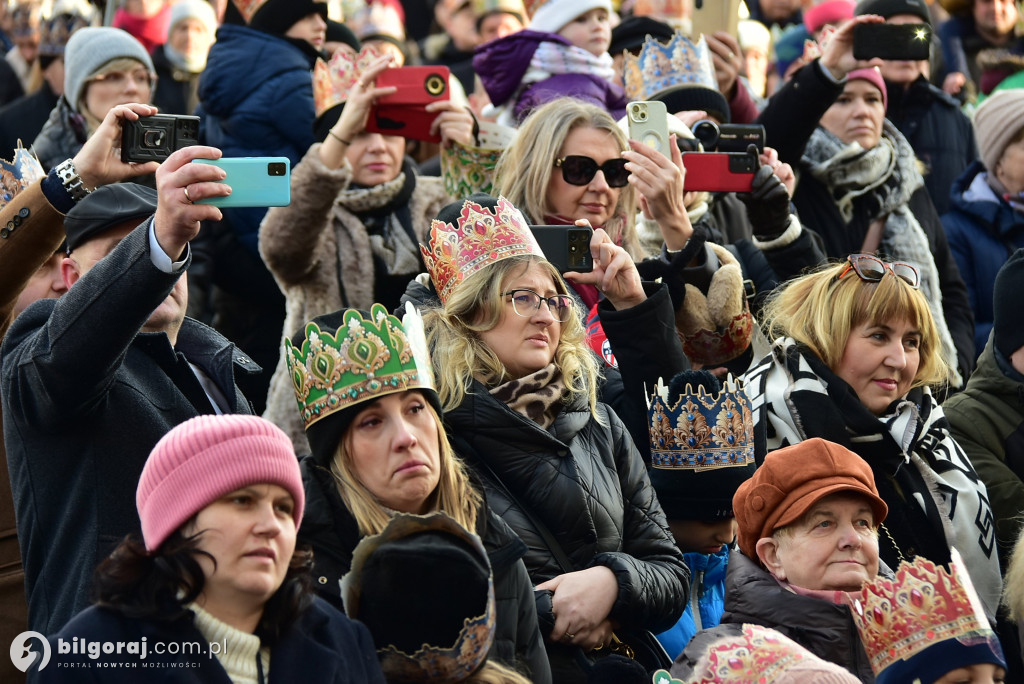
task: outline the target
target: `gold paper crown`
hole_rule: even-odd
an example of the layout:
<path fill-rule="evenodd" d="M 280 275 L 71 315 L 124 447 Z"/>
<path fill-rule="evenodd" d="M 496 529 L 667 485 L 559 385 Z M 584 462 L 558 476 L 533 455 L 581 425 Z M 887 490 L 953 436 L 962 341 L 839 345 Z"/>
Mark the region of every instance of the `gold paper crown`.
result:
<path fill-rule="evenodd" d="M 13 161 L 9 162 L 0 158 L 0 209 L 6 207 L 18 193 L 46 175 L 38 159 L 31 153 L 22 147 L 20 139 L 17 147 L 14 151 Z"/>
<path fill-rule="evenodd" d="M 456 226 L 437 219 L 432 221 L 427 247 L 420 245 L 421 253 L 442 304 L 446 302 L 459 284 L 488 265 L 507 258 L 525 255 L 533 255 L 544 258 L 543 252 L 521 212 L 503 197 L 499 197 L 493 211 L 467 199 L 464 203 Z"/>
<path fill-rule="evenodd" d="M 401 322 L 382 305 L 374 303 L 367 319 L 360 310 L 349 309 L 342 315 L 343 323 L 336 331 L 322 330 L 316 322 L 306 323 L 304 342 L 297 348 L 287 338 L 284 342 L 284 350 L 303 424 L 306 428 L 329 415 L 377 397 L 416 388 L 434 390 L 432 367 L 421 317 L 409 302 Z"/>
<path fill-rule="evenodd" d="M 253 17 L 269 0 L 231 0 L 248 25 Z"/>
<path fill-rule="evenodd" d="M 713 395 L 706 392 L 702 385 L 695 390 L 689 383 L 674 405 L 669 404 L 668 389 L 660 378 L 648 401 L 649 425 L 652 467 L 656 468 L 698 471 L 726 467 L 751 467 L 755 464 L 753 425 L 750 403 L 743 388 L 729 376 L 720 393 Z"/>
<path fill-rule="evenodd" d="M 962 642 L 983 640 L 994 636 L 986 618 L 982 605 L 965 570 L 956 548 L 951 550 L 950 572 L 925 558 L 917 557 L 912 564 L 904 560 L 896 572 L 895 581 L 880 577 L 862 589 L 860 598 L 854 601 L 852 612 L 876 677 L 895 664 L 907 661 L 936 643 L 953 639 Z"/>
<path fill-rule="evenodd" d="M 661 43 L 651 36 L 647 36 L 639 55 L 625 54 L 624 71 L 625 89 L 629 100 L 648 100 L 662 91 L 678 86 L 697 86 L 717 91 L 718 87 L 711 55 L 703 36 L 695 43 L 677 30 L 668 44 Z"/>
<path fill-rule="evenodd" d="M 515 15 L 519 17 L 521 22 L 526 22 L 527 15 L 523 0 L 472 0 L 472 8 L 474 15 L 478 19 L 488 14 L 501 12 Z"/>
<path fill-rule="evenodd" d="M 441 169 L 447 194 L 452 197 L 467 197 L 476 193 L 491 194 L 495 167 L 502 154 L 515 138 L 518 130 L 495 123 L 480 121 L 476 145 L 464 146 L 458 143 L 441 147 L 440 154 Z"/>
<path fill-rule="evenodd" d="M 313 87 L 315 106 L 315 115 L 318 119 L 323 113 L 335 106 L 347 101 L 350 92 L 370 63 L 379 57 L 380 53 L 372 46 L 367 45 L 357 55 L 345 50 L 339 50 L 332 57 L 329 63 L 318 58 L 313 71 Z"/>

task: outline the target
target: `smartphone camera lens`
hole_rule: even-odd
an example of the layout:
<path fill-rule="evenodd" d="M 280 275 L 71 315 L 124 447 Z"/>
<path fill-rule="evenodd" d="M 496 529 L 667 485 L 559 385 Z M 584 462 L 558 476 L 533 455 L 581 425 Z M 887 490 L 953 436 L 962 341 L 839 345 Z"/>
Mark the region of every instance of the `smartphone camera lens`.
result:
<path fill-rule="evenodd" d="M 282 162 L 274 162 L 268 164 L 268 175 L 271 176 L 278 176 L 276 177 L 284 176 L 286 171 L 286 165 Z"/>
<path fill-rule="evenodd" d="M 165 131 L 161 130 L 146 130 L 143 135 L 143 145 L 147 147 L 158 148 L 164 146 L 165 136 Z"/>

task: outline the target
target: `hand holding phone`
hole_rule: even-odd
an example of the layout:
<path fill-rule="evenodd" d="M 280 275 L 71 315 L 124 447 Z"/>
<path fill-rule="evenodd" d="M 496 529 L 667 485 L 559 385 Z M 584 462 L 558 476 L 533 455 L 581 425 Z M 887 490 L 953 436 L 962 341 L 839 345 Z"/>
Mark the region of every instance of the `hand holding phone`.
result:
<path fill-rule="evenodd" d="M 396 89 L 392 94 L 379 97 L 369 113 L 365 130 L 386 135 L 398 135 L 410 139 L 441 143 L 440 133 L 430 130 L 437 115 L 425 109 L 428 103 L 450 99 L 449 82 L 449 68 L 441 66 L 408 66 L 386 69 L 377 76 L 376 83 L 377 88 L 392 87 Z"/>
<path fill-rule="evenodd" d="M 239 157 L 241 158 L 195 159 L 193 163 L 217 166 L 227 172 L 224 180 L 218 182 L 226 184 L 231 187 L 231 195 L 196 200 L 195 204 L 207 204 L 218 207 L 260 207 L 287 206 L 290 202 L 290 160 L 286 157 Z"/>

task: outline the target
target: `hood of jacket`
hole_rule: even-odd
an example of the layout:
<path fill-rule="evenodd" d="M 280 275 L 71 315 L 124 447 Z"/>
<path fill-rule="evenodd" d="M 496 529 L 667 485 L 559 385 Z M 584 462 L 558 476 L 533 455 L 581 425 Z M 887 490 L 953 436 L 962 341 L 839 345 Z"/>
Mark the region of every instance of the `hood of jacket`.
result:
<path fill-rule="evenodd" d="M 1006 201 L 1001 199 L 997 202 L 991 201 L 966 199 L 964 195 L 979 174 L 987 170 L 981 160 L 976 160 L 958 177 L 951 188 L 951 213 L 959 212 L 965 214 L 986 226 L 990 231 L 993 227 L 1002 235 L 1021 230 L 1024 226 L 1024 213 L 1014 210 Z"/>

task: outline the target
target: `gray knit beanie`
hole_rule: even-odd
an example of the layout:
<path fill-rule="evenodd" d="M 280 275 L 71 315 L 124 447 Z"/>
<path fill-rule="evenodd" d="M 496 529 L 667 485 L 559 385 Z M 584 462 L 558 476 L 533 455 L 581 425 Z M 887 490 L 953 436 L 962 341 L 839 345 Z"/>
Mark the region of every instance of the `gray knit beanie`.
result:
<path fill-rule="evenodd" d="M 994 171 L 996 165 L 1009 143 L 1024 126 L 1024 89 L 1010 89 L 992 94 L 977 109 L 974 116 L 974 127 L 981 158 L 988 172 Z"/>
<path fill-rule="evenodd" d="M 87 81 L 109 62 L 122 58 L 128 58 L 136 60 L 143 64 L 151 73 L 155 71 L 151 58 L 141 43 L 127 32 L 121 29 L 108 27 L 87 27 L 78 30 L 71 36 L 65 49 L 65 96 L 73 111 L 78 111 L 78 103 L 84 91 Z"/>

